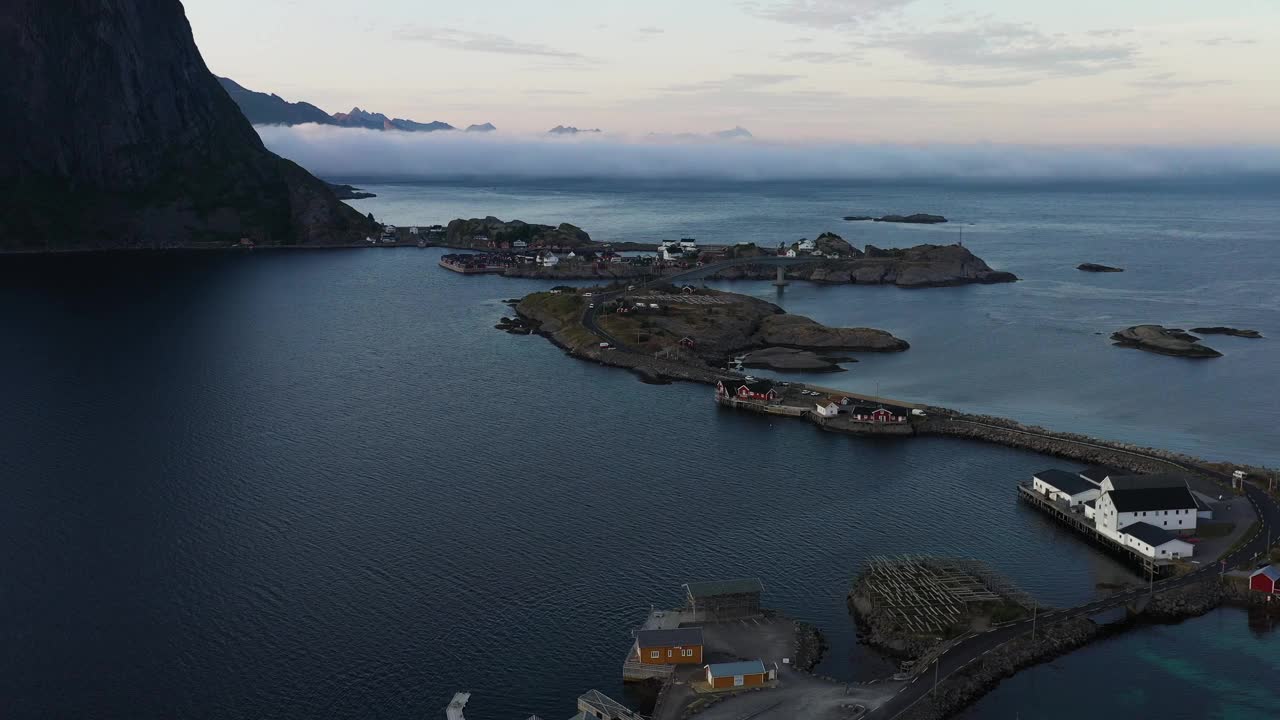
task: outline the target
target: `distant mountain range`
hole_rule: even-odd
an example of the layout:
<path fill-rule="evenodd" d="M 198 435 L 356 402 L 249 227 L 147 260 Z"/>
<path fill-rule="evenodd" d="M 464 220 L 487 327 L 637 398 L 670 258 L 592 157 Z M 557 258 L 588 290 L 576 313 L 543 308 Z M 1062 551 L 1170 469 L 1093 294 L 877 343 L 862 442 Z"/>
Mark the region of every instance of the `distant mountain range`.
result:
<path fill-rule="evenodd" d="M 576 127 L 558 125 L 547 132 L 548 134 L 559 135 L 575 135 L 581 133 L 601 133 L 601 129 L 580 129 Z"/>
<path fill-rule="evenodd" d="M 239 107 L 247 119 L 254 125 L 295 125 L 308 123 L 380 130 L 396 130 L 410 132 L 424 132 L 457 130 L 452 124 L 439 121 L 423 123 L 408 119 L 390 118 L 381 113 L 370 112 L 357 107 L 346 113 L 328 113 L 316 106 L 305 102 L 289 102 L 277 95 L 248 90 L 229 78 L 219 77 L 219 82 Z M 466 129 L 471 132 L 487 132 L 497 130 L 490 122 L 482 125 L 471 125 Z"/>

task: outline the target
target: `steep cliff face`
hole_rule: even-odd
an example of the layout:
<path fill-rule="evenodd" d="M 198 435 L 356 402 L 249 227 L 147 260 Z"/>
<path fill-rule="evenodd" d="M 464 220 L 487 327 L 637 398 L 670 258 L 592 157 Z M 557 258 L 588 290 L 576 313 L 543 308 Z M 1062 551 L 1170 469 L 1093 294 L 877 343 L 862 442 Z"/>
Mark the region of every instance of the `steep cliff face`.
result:
<path fill-rule="evenodd" d="M 0 96 L 6 111 L 0 114 L 0 249 L 56 249 L 90 247 L 160 247 L 229 242 L 247 236 L 262 244 L 323 244 L 353 241 L 368 232 L 367 220 L 335 198 L 331 190 L 300 167 L 267 151 L 251 126 L 206 67 L 196 47 L 181 3 L 177 0 L 5 0 L 0 5 Z"/>

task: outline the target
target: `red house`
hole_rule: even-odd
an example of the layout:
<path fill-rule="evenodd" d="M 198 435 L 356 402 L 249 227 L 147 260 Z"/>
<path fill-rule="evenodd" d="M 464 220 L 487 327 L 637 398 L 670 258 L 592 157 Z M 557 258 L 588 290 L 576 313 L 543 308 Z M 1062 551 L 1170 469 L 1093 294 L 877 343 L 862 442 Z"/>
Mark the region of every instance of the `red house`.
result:
<path fill-rule="evenodd" d="M 909 413 L 906 409 L 893 406 L 881 406 L 877 407 L 865 406 L 855 406 L 850 413 L 854 420 L 865 422 L 886 423 L 907 423 Z"/>
<path fill-rule="evenodd" d="M 748 400 L 770 402 L 779 400 L 781 396 L 771 380 L 756 380 L 749 382 L 744 381 L 739 383 L 721 381 L 717 381 L 717 395 L 723 397 L 733 397 L 740 400 Z"/>
<path fill-rule="evenodd" d="M 1251 590 L 1268 594 L 1280 594 L 1280 566 L 1271 565 L 1257 570 L 1251 574 L 1249 583 Z"/>

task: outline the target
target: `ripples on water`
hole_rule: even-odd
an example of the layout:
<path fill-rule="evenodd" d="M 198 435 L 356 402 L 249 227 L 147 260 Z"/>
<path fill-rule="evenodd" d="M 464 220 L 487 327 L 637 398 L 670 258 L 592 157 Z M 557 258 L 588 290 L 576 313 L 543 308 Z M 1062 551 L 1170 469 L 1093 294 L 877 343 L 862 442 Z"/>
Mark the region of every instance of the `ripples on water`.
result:
<path fill-rule="evenodd" d="M 568 715 L 575 696 L 589 687 L 620 693 L 619 666 L 633 625 L 651 605 L 676 605 L 682 581 L 745 574 L 763 577 L 768 603 L 821 626 L 833 645 L 822 671 L 849 679 L 881 675 L 885 665 L 856 645 L 842 599 L 849 579 L 869 554 L 941 551 L 982 557 L 1048 604 L 1075 604 L 1095 594 L 1094 585 L 1133 576 L 1015 502 L 1011 483 L 1056 462 L 1031 453 L 946 439 L 878 442 L 817 433 L 809 426 L 719 410 L 704 386 L 643 386 L 627 374 L 571 360 L 540 338 L 503 335 L 490 327 L 508 309 L 499 302 L 539 287 L 535 282 L 458 276 L 436 268 L 436 250 L 27 258 L 6 263 L 0 288 L 0 330 L 11 343 L 0 359 L 3 390 L 0 526 L 1 693 L 9 717 L 433 717 L 456 690 L 472 689 L 474 719 Z M 839 382 L 927 400 L 971 398 L 978 409 L 1041 410 L 1057 428 L 1086 420 L 1163 435 L 1166 430 L 1129 406 L 1151 393 L 1134 379 L 1170 371 L 1179 361 L 1113 349 L 1085 335 L 1057 297 L 1046 302 L 1030 280 L 1021 285 L 905 292 L 890 288 L 788 288 L 787 306 L 888 327 L 914 344 L 905 355 L 867 357 Z M 1237 386 L 1234 345 L 1227 358 L 1201 366 L 1231 415 L 1264 420 L 1274 404 Z M 1227 434 L 1207 419 L 1182 424 L 1174 411 L 1169 436 L 1190 447 Z M 1030 277 L 1023 251 L 996 244 L 986 259 Z M 874 210 L 951 210 L 939 202 L 886 201 Z M 1227 441 L 1262 454 L 1268 450 L 1246 429 Z M 1178 396 L 1163 408 L 1222 406 Z M 577 198 L 562 202 L 605 209 L 623 204 Z M 542 219 L 498 205 L 493 214 Z M 1123 383 L 1136 395 L 1103 398 Z M 1258 315 L 1257 327 L 1278 327 L 1271 315 Z M 684 208 L 696 230 L 700 210 Z"/>

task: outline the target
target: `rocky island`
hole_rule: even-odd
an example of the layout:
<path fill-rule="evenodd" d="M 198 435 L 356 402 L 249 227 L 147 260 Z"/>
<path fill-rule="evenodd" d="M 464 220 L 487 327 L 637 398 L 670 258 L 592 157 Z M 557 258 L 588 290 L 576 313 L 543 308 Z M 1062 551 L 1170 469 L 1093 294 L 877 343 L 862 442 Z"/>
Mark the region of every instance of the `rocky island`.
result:
<path fill-rule="evenodd" d="M 940 215 L 923 213 L 916 213 L 909 215 L 890 214 L 879 217 L 864 215 L 851 215 L 842 217 L 847 221 L 868 221 L 894 223 L 917 224 L 937 224 L 949 222 L 946 217 Z"/>
<path fill-rule="evenodd" d="M 1230 327 L 1216 326 L 1210 327 L 1200 327 L 1192 328 L 1190 332 L 1204 334 L 1215 334 L 1232 336 L 1244 338 L 1259 339 L 1263 337 L 1259 331 L 1251 329 L 1241 329 Z"/>
<path fill-rule="evenodd" d="M 1155 353 L 1179 357 L 1198 358 L 1208 358 L 1221 357 L 1221 353 L 1209 347 L 1199 344 L 1201 339 L 1182 330 L 1147 324 L 1134 326 L 1112 333 L 1111 338 L 1116 345 L 1144 350 Z"/>
<path fill-rule="evenodd" d="M 837 235 L 825 232 L 818 240 L 819 247 L 827 247 L 829 251 L 813 258 L 813 264 L 797 265 L 787 269 L 786 278 L 833 284 L 888 284 L 911 288 L 1015 282 L 1018 278 L 1011 273 L 994 270 L 965 247 L 957 245 L 921 245 L 900 249 L 883 249 L 868 244 L 863 251 L 852 247 Z M 741 265 L 722 270 L 715 276 L 724 279 L 772 279 L 777 271 L 774 267 Z"/>
<path fill-rule="evenodd" d="M 1099 273 L 1111 273 L 1124 272 L 1123 268 L 1114 267 L 1093 263 L 1083 263 L 1077 266 L 1077 269 L 1081 271 Z"/>
<path fill-rule="evenodd" d="M 590 322 L 598 334 L 587 330 L 582 320 L 600 290 L 579 292 L 567 289 L 529 294 L 518 303 L 517 312 L 562 346 L 572 349 L 597 344 L 599 337 L 612 338 L 612 345 L 641 356 L 661 356 L 694 368 L 722 369 L 733 356 L 745 353 L 744 365 L 794 371 L 840 371 L 838 363 L 850 361 L 847 352 L 896 352 L 908 349 L 910 344 L 883 330 L 868 328 L 831 328 L 803 316 L 788 314 L 772 303 L 739 294 L 706 289 L 679 291 L 669 287 L 607 296 Z"/>

